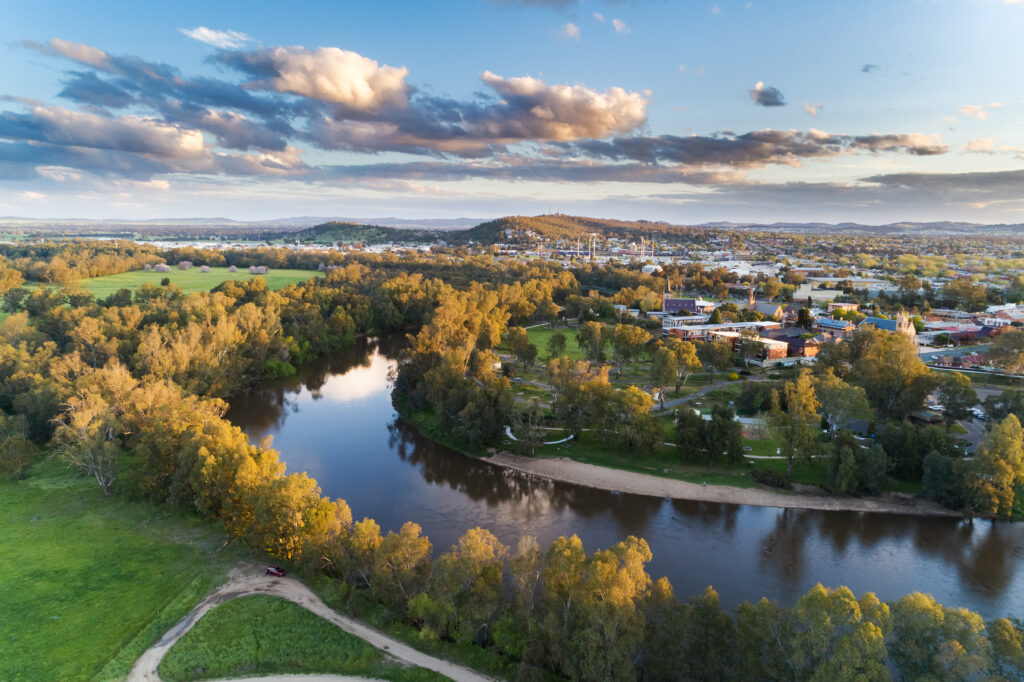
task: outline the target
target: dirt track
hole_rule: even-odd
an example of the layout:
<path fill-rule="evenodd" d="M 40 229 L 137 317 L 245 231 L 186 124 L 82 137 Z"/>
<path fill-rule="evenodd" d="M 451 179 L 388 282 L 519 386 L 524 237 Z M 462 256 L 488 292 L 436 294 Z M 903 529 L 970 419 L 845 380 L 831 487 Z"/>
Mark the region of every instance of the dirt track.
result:
<path fill-rule="evenodd" d="M 186 616 L 166 633 L 137 660 L 127 678 L 129 682 L 159 682 L 158 666 L 171 647 L 211 609 L 219 604 L 239 597 L 261 594 L 284 598 L 303 607 L 349 633 L 358 637 L 403 663 L 430 669 L 458 682 L 485 682 L 491 679 L 472 670 L 418 651 L 407 645 L 359 622 L 342 615 L 331 609 L 305 585 L 293 577 L 273 578 L 264 575 L 264 566 L 256 564 L 246 564 L 232 570 L 227 583 L 210 594 Z M 348 682 L 359 678 L 337 675 L 281 675 L 274 677 L 253 678 L 264 682 L 271 679 L 291 682 Z"/>

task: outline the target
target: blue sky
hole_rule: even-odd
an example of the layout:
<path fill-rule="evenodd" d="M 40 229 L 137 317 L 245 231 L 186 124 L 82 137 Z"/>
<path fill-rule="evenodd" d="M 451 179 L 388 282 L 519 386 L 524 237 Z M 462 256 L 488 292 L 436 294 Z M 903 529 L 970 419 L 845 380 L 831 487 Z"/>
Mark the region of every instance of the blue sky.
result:
<path fill-rule="evenodd" d="M 435 217 L 481 217 L 546 211 L 679 222 L 803 220 L 881 222 L 908 220 L 1024 221 L 1024 1 L 976 0 L 821 2 L 664 2 L 466 0 L 462 2 L 318 3 L 6 3 L 0 35 L 0 214 L 34 217 L 143 218 L 209 216 L 255 219 L 300 215 Z"/>

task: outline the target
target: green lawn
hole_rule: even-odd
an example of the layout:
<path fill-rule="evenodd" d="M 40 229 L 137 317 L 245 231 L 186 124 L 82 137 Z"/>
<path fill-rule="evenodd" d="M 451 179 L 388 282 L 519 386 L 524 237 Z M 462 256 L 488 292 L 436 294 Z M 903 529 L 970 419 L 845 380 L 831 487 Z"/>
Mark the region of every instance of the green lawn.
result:
<path fill-rule="evenodd" d="M 582 360 L 583 356 L 575 339 L 579 329 L 563 327 L 554 328 L 549 326 L 543 327 L 535 327 L 527 330 L 530 341 L 538 347 L 538 359 L 546 360 L 550 354 L 547 349 L 547 344 L 550 338 L 556 333 L 562 333 L 566 338 L 566 349 L 564 354 L 574 360 Z"/>
<path fill-rule="evenodd" d="M 402 666 L 363 640 L 347 633 L 329 622 L 293 603 L 279 598 L 259 595 L 231 600 L 213 609 L 170 649 L 159 668 L 161 678 L 170 682 L 226 677 L 250 677 L 274 674 L 332 673 L 407 682 L 445 680 L 443 676 L 422 668 Z"/>
<path fill-rule="evenodd" d="M 228 567 L 239 559 L 239 552 L 232 548 L 222 551 L 223 537 L 212 525 L 161 506 L 102 496 L 94 481 L 70 472 L 57 462 L 47 461 L 35 466 L 29 478 L 18 482 L 0 479 L 0 652 L 0 680 L 75 680 L 124 678 L 136 658 L 225 577 Z"/>
<path fill-rule="evenodd" d="M 249 274 L 247 269 L 240 269 L 232 274 L 227 268 L 213 268 L 207 273 L 200 272 L 199 266 L 182 272 L 174 268 L 170 273 L 161 273 L 149 271 L 135 271 L 81 280 L 82 286 L 101 300 L 121 289 L 135 289 L 146 283 L 158 286 L 164 277 L 169 278 L 172 284 L 180 288 L 187 294 L 210 290 L 228 280 L 245 281 L 257 276 Z M 319 272 L 308 270 L 282 269 L 274 270 L 263 276 L 269 288 L 277 289 L 323 275 Z"/>

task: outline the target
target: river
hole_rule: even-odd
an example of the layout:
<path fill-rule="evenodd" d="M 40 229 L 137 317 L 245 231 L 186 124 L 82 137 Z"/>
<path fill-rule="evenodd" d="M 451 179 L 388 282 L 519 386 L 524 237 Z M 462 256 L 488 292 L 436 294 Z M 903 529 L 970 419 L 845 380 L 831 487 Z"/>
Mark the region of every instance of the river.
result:
<path fill-rule="evenodd" d="M 1024 616 L 1024 524 L 855 512 L 796 510 L 666 499 L 608 492 L 519 474 L 466 457 L 425 439 L 395 415 L 386 378 L 401 343 L 399 339 L 369 340 L 305 367 L 291 379 L 271 383 L 232 399 L 228 417 L 256 441 L 270 435 L 289 471 L 304 471 L 318 481 L 325 495 L 347 499 L 355 518 L 374 517 L 387 532 L 410 520 L 420 524 L 438 552 L 446 551 L 468 527 L 487 527 L 513 549 L 520 535 L 534 535 L 543 545 L 560 535 L 579 534 L 588 552 L 612 545 L 630 534 L 647 539 L 655 557 L 648 567 L 653 577 L 668 576 L 681 600 L 713 584 L 726 607 L 765 596 L 790 605 L 818 581 L 828 586 L 848 585 L 857 595 L 869 590 L 888 601 L 913 591 L 929 592 L 944 604 L 969 608 L 989 618 L 1010 615 Z"/>

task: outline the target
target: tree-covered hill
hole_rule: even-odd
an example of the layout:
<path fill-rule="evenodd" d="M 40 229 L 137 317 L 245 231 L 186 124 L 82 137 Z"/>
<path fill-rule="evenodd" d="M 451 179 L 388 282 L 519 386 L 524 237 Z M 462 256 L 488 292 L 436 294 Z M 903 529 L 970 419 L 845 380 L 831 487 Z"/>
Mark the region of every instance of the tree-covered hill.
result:
<path fill-rule="evenodd" d="M 449 235 L 459 233 L 454 231 L 413 229 L 339 222 L 333 221 L 288 234 L 284 237 L 287 242 L 316 244 L 353 243 L 371 244 L 394 243 L 431 243 L 449 239 Z"/>

